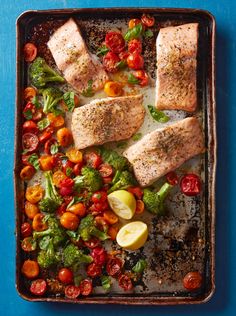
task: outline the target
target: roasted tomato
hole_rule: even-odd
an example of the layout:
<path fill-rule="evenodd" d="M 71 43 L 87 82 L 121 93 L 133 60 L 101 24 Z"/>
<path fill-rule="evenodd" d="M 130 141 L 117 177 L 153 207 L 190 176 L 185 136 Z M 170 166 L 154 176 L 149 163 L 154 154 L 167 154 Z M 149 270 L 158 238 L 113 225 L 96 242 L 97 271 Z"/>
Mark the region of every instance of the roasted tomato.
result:
<path fill-rule="evenodd" d="M 25 121 L 23 125 L 23 133 L 30 133 L 37 134 L 38 132 L 38 128 L 37 124 L 33 121 L 31 120 L 27 120 L 29 121 Z"/>
<path fill-rule="evenodd" d="M 48 127 L 40 134 L 39 139 L 40 143 L 43 144 L 51 138 L 53 133 L 53 129 L 50 127 Z"/>
<path fill-rule="evenodd" d="M 30 120 L 32 119 L 34 114 L 35 114 L 36 110 L 35 106 L 32 104 L 34 103 L 28 102 L 24 108 L 23 111 L 23 116 L 24 116 L 26 120 Z"/>
<path fill-rule="evenodd" d="M 39 266 L 37 261 L 31 260 L 25 260 L 21 269 L 21 271 L 28 279 L 32 279 L 36 278 L 39 274 Z"/>
<path fill-rule="evenodd" d="M 132 281 L 130 277 L 124 274 L 120 276 L 119 275 L 118 283 L 119 281 L 119 286 L 125 290 L 126 291 L 130 291 L 133 287 Z"/>
<path fill-rule="evenodd" d="M 102 177 L 105 178 L 112 176 L 113 172 L 113 170 L 112 166 L 106 163 L 104 163 L 100 165 L 98 169 Z"/>
<path fill-rule="evenodd" d="M 76 163 L 82 163 L 83 159 L 83 156 L 81 151 L 75 148 L 70 148 L 66 153 L 66 155 L 71 162 Z"/>
<path fill-rule="evenodd" d="M 142 214 L 144 212 L 145 206 L 143 201 L 141 200 L 137 200 L 136 202 L 136 206 L 135 213 L 138 214 Z"/>
<path fill-rule="evenodd" d="M 41 170 L 46 171 L 52 170 L 55 165 L 55 161 L 54 156 L 50 155 L 42 155 L 39 159 L 40 166 Z"/>
<path fill-rule="evenodd" d="M 46 216 L 42 215 L 44 214 L 38 213 L 34 216 L 32 223 L 33 230 L 41 232 L 42 231 L 46 230 L 48 227 L 47 223 L 44 221 L 44 217 Z"/>
<path fill-rule="evenodd" d="M 100 266 L 95 263 L 92 263 L 88 265 L 86 269 L 86 272 L 89 277 L 93 278 L 101 275 L 102 274 L 102 270 L 101 266 Z"/>
<path fill-rule="evenodd" d="M 117 63 L 121 60 L 119 58 L 115 53 L 111 52 L 108 52 L 103 58 L 103 65 L 107 72 L 114 73 L 118 71 Z"/>
<path fill-rule="evenodd" d="M 103 214 L 104 219 L 105 219 L 108 224 L 112 225 L 118 222 L 118 218 L 115 214 L 115 213 L 110 210 L 105 210 Z"/>
<path fill-rule="evenodd" d="M 80 291 L 81 295 L 86 296 L 90 295 L 92 292 L 93 287 L 92 286 L 92 282 L 90 280 L 86 279 L 84 279 L 80 284 Z"/>
<path fill-rule="evenodd" d="M 140 19 L 131 19 L 128 24 L 129 29 L 131 29 L 142 22 L 141 21 Z"/>
<path fill-rule="evenodd" d="M 74 180 L 70 178 L 66 177 L 68 178 L 66 178 L 60 182 L 60 190 L 59 190 L 61 195 L 63 196 L 67 196 L 72 194 L 73 192 Z"/>
<path fill-rule="evenodd" d="M 44 193 L 44 189 L 39 185 L 35 185 L 33 186 L 27 187 L 26 192 L 26 200 L 30 202 L 31 203 L 35 204 L 39 202 L 43 197 Z"/>
<path fill-rule="evenodd" d="M 186 274 L 183 280 L 183 284 L 186 289 L 190 291 L 194 291 L 200 288 L 202 284 L 202 278 L 201 274 L 197 271 L 193 271 L 195 272 L 190 272 Z"/>
<path fill-rule="evenodd" d="M 38 149 L 39 141 L 38 137 L 35 134 L 31 133 L 24 133 L 22 137 L 22 145 L 24 150 L 28 152 L 26 153 L 31 153 L 37 150 Z"/>
<path fill-rule="evenodd" d="M 25 204 L 25 213 L 29 219 L 33 219 L 35 215 L 39 212 L 39 209 L 37 205 L 32 203 L 28 201 L 26 201 Z"/>
<path fill-rule="evenodd" d="M 102 163 L 102 159 L 101 159 L 100 155 L 99 155 L 95 152 L 91 152 L 93 151 L 85 153 L 84 159 L 86 163 L 86 165 L 95 169 L 97 169 L 100 165 Z"/>
<path fill-rule="evenodd" d="M 116 237 L 118 233 L 119 229 L 119 227 L 115 225 L 109 227 L 107 232 L 111 239 L 111 240 L 115 241 L 113 240 L 116 240 Z"/>
<path fill-rule="evenodd" d="M 78 228 L 79 222 L 79 217 L 74 214 L 70 212 L 67 211 L 61 216 L 60 221 L 61 225 L 65 228 L 69 230 L 76 230 Z"/>
<path fill-rule="evenodd" d="M 24 94 L 24 99 L 26 102 L 30 102 L 37 94 L 37 92 L 35 88 L 31 87 L 26 87 L 28 88 L 25 88 L 24 92 L 23 96 Z"/>
<path fill-rule="evenodd" d="M 124 50 L 125 46 L 125 41 L 121 33 L 117 32 L 111 32 L 113 31 L 109 32 L 108 32 L 105 37 L 105 44 L 109 49 L 111 52 L 115 53 L 119 53 Z"/>
<path fill-rule="evenodd" d="M 93 259 L 95 264 L 102 266 L 105 264 L 106 259 L 107 255 L 105 249 L 101 247 L 97 247 L 92 250 L 91 255 Z"/>
<path fill-rule="evenodd" d="M 21 244 L 21 248 L 26 252 L 31 252 L 35 250 L 36 250 L 37 246 L 37 244 L 35 240 L 31 237 L 27 237 L 23 239 Z"/>
<path fill-rule="evenodd" d="M 141 18 L 141 21 L 144 26 L 148 27 L 152 27 L 155 23 L 155 18 L 150 16 L 151 15 L 143 14 Z"/>
<path fill-rule="evenodd" d="M 123 89 L 122 84 L 121 84 L 118 82 L 113 81 L 109 81 L 105 83 L 104 90 L 107 95 L 111 97 L 117 97 L 122 95 L 123 93 Z"/>
<path fill-rule="evenodd" d="M 173 186 L 178 184 L 178 178 L 177 174 L 173 171 L 166 174 L 166 176 L 167 181 L 170 185 L 174 185 Z"/>
<path fill-rule="evenodd" d="M 67 176 L 71 176 L 75 164 L 69 160 L 63 160 L 62 163 L 62 170 Z"/>
<path fill-rule="evenodd" d="M 59 143 L 62 147 L 66 147 L 72 144 L 73 140 L 72 134 L 70 130 L 68 128 L 64 127 L 62 128 L 60 128 L 57 132 L 57 138 Z"/>
<path fill-rule="evenodd" d="M 50 114 L 47 114 L 47 117 L 49 121 L 51 126 L 55 129 L 57 129 L 63 127 L 65 123 L 65 121 L 62 115 L 56 115 L 52 113 L 48 113 Z"/>
<path fill-rule="evenodd" d="M 84 217 L 86 213 L 86 208 L 84 204 L 79 202 L 79 203 L 74 204 L 67 209 L 70 212 L 80 217 Z"/>
<path fill-rule="evenodd" d="M 94 193 L 93 194 L 91 199 L 93 203 L 102 203 L 106 201 L 107 201 L 107 193 L 103 191 L 98 191 Z"/>
<path fill-rule="evenodd" d="M 53 154 L 52 153 L 52 146 L 58 146 L 57 140 L 53 138 L 51 138 L 47 140 L 44 145 L 44 150 L 47 155 Z"/>
<path fill-rule="evenodd" d="M 64 284 L 68 284 L 73 283 L 73 272 L 68 268 L 61 268 L 58 273 L 58 279 Z"/>
<path fill-rule="evenodd" d="M 108 274 L 109 275 L 113 277 L 118 277 L 121 273 L 123 265 L 123 264 L 122 260 L 116 257 L 111 257 L 113 258 L 108 259 L 106 266 L 106 270 Z"/>
<path fill-rule="evenodd" d="M 61 184 L 62 181 L 66 179 L 67 179 L 67 177 L 64 172 L 63 172 L 59 170 L 57 170 L 57 171 L 53 173 L 53 182 L 55 185 L 55 186 L 59 188 Z"/>
<path fill-rule="evenodd" d="M 41 296 L 46 292 L 47 288 L 47 284 L 45 280 L 43 279 L 39 279 L 35 280 L 31 283 L 30 290 L 32 294 L 39 296 Z"/>
<path fill-rule="evenodd" d="M 129 41 L 128 46 L 128 51 L 129 53 L 133 53 L 135 52 L 140 54 L 142 51 L 142 44 L 140 40 L 138 39 L 133 39 Z"/>
<path fill-rule="evenodd" d="M 27 181 L 31 179 L 35 173 L 35 171 L 34 167 L 30 166 L 26 166 L 24 167 L 23 167 L 20 173 L 20 176 L 22 180 Z"/>
<path fill-rule="evenodd" d="M 131 187 L 126 190 L 133 194 L 136 198 L 140 200 L 141 199 L 142 199 L 143 194 L 143 190 L 139 187 Z"/>
<path fill-rule="evenodd" d="M 143 87 L 144 86 L 148 85 L 149 79 L 148 74 L 143 70 L 135 70 L 137 71 L 133 72 L 134 77 L 138 79 L 139 81 L 139 85 Z"/>
<path fill-rule="evenodd" d="M 127 64 L 129 68 L 134 69 L 136 70 L 141 69 L 144 67 L 144 60 L 143 58 L 139 53 L 135 52 L 134 53 L 129 55 L 127 59 Z"/>
<path fill-rule="evenodd" d="M 65 287 L 65 296 L 70 299 L 76 299 L 80 294 L 80 287 L 73 285 L 69 285 Z"/>
<path fill-rule="evenodd" d="M 91 249 L 93 249 L 99 246 L 100 244 L 100 240 L 94 237 L 89 240 L 85 242 L 84 241 L 85 246 Z"/>
<path fill-rule="evenodd" d="M 26 43 L 23 50 L 24 54 L 24 58 L 26 62 L 31 62 L 36 58 L 37 54 L 37 47 L 32 43 Z"/>
<path fill-rule="evenodd" d="M 24 222 L 21 226 L 21 235 L 23 238 L 28 237 L 32 235 L 32 229 L 31 225 L 27 222 Z"/>
<path fill-rule="evenodd" d="M 201 190 L 201 181 L 198 175 L 194 174 L 186 174 L 186 175 L 182 177 L 180 184 L 181 189 L 182 193 L 183 193 L 188 196 L 195 196 L 200 194 Z"/>

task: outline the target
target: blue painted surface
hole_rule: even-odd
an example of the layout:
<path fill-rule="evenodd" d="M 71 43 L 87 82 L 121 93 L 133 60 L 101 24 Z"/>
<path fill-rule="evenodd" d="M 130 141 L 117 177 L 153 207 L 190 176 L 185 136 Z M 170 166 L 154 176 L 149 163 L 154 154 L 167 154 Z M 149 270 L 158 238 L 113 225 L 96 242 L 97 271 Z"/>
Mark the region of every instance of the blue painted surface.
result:
<path fill-rule="evenodd" d="M 46 315 L 103 315 L 107 313 L 111 315 L 196 315 L 231 315 L 235 314 L 236 273 L 235 265 L 236 253 L 234 229 L 236 221 L 235 205 L 236 201 L 235 186 L 236 169 L 234 163 L 236 159 L 236 144 L 235 140 L 236 132 L 235 124 L 236 110 L 235 100 L 236 96 L 236 82 L 235 78 L 236 66 L 235 31 L 236 5 L 234 0 L 161 0 L 157 1 L 151 0 L 130 0 L 127 4 L 127 0 L 86 0 L 82 1 L 70 0 L 27 0 L 23 1 L 15 0 L 0 0 L 0 120 L 1 124 L 0 149 L 0 199 L 1 203 L 0 218 L 0 315 Z M 217 210 L 216 261 L 216 292 L 213 298 L 207 304 L 196 306 L 158 307 L 96 306 L 83 306 L 75 305 L 39 303 L 29 303 L 20 298 L 15 289 L 15 250 L 14 227 L 13 170 L 13 161 L 15 93 L 15 21 L 18 15 L 25 10 L 36 9 L 85 7 L 101 7 L 124 6 L 128 5 L 142 7 L 146 6 L 199 8 L 208 10 L 215 16 L 217 23 L 217 82 L 216 86 L 217 96 L 217 117 L 218 151 L 217 186 L 216 197 Z"/>

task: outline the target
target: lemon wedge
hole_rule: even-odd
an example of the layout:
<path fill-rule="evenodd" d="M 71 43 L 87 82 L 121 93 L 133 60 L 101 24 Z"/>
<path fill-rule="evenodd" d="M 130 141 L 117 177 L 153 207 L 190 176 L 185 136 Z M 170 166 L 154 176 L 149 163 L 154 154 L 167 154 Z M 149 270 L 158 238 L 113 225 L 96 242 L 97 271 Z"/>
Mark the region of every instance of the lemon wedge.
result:
<path fill-rule="evenodd" d="M 136 250 L 142 247 L 145 243 L 147 239 L 148 235 L 148 230 L 147 225 L 143 222 L 139 221 L 135 221 L 127 224 L 122 227 L 119 231 L 116 238 L 117 243 L 123 248 L 130 250 Z"/>
<path fill-rule="evenodd" d="M 122 218 L 127 220 L 132 218 L 135 212 L 136 206 L 136 201 L 133 194 L 127 191 L 123 190 L 118 190 L 113 192 L 108 195 L 108 202 L 111 208 L 116 215 Z"/>

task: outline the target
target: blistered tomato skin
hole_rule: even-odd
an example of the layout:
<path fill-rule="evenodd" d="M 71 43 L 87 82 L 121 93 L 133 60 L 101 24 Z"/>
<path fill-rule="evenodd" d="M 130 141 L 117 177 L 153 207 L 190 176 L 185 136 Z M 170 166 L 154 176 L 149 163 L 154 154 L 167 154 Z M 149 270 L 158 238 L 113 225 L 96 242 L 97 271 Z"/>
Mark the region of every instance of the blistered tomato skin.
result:
<path fill-rule="evenodd" d="M 47 284 L 45 280 L 41 279 L 36 279 L 38 280 L 35 280 L 31 283 L 30 290 L 32 294 L 39 296 L 41 296 L 46 292 L 47 288 Z"/>
<path fill-rule="evenodd" d="M 109 259 L 108 260 L 106 266 L 106 270 L 108 274 L 109 275 L 113 277 L 117 277 L 121 274 L 123 263 L 120 258 L 114 257 Z"/>
<path fill-rule="evenodd" d="M 69 284 L 73 282 L 73 272 L 68 268 L 61 268 L 58 273 L 58 279 L 64 284 Z"/>
<path fill-rule="evenodd" d="M 92 282 L 90 280 L 86 279 L 84 279 L 80 284 L 80 291 L 81 295 L 86 296 L 90 295 L 92 292 L 93 287 L 92 286 Z"/>
<path fill-rule="evenodd" d="M 198 289 L 202 286 L 202 278 L 201 274 L 197 271 L 193 271 L 195 272 L 190 272 L 186 274 L 183 280 L 183 285 L 186 289 L 190 291 L 194 291 Z"/>
<path fill-rule="evenodd" d="M 198 175 L 194 174 L 187 174 L 185 175 L 184 175 L 180 182 L 181 192 L 187 196 L 195 196 L 200 194 L 201 190 L 201 181 Z"/>
<path fill-rule="evenodd" d="M 101 247 L 97 247 L 92 250 L 91 255 L 94 261 L 97 265 L 101 265 L 101 266 L 105 264 L 106 259 L 107 255 L 105 250 Z"/>
<path fill-rule="evenodd" d="M 73 285 L 68 285 L 67 287 L 66 285 L 65 292 L 65 296 L 70 299 L 76 299 L 80 294 L 80 287 Z"/>

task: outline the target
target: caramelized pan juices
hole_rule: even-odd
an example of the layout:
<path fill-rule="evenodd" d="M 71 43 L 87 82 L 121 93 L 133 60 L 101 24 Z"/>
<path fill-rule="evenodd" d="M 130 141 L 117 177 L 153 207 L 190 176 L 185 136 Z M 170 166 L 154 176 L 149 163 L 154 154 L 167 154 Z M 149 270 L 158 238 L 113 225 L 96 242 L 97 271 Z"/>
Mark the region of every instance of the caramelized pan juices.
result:
<path fill-rule="evenodd" d="M 17 239 L 16 281 L 19 294 L 27 300 L 84 303 L 153 304 L 188 304 L 205 302 L 214 292 L 214 227 L 215 221 L 214 194 L 216 157 L 214 79 L 214 43 L 215 29 L 214 18 L 206 11 L 182 9 L 154 9 L 90 9 L 31 11 L 23 13 L 17 21 L 17 92 L 15 158 L 15 192 Z"/>

